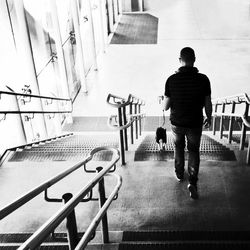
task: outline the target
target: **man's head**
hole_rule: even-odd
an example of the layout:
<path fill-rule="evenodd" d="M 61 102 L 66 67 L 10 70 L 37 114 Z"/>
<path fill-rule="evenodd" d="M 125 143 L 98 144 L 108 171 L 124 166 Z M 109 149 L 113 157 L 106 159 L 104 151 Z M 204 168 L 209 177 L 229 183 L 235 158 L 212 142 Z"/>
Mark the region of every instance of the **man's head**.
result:
<path fill-rule="evenodd" d="M 193 49 L 189 47 L 187 47 L 183 48 L 180 52 L 180 62 L 185 66 L 193 66 L 193 65 L 195 61 L 195 53 Z"/>

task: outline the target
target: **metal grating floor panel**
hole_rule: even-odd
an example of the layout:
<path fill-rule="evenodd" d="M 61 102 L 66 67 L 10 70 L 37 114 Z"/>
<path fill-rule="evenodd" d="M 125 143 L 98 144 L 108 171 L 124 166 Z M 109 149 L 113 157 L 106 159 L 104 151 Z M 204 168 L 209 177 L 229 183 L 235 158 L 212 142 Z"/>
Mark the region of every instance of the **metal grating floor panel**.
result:
<path fill-rule="evenodd" d="M 160 152 L 158 149 L 158 145 L 155 141 L 155 134 L 150 134 L 146 135 L 142 142 L 136 150 L 134 160 L 139 161 L 159 160 L 161 161 L 173 159 L 174 155 L 174 148 L 173 135 L 169 132 L 167 132 L 167 142 L 166 146 L 165 151 Z M 228 161 L 235 161 L 236 159 L 234 152 L 230 150 L 226 147 L 218 142 L 214 140 L 207 135 L 202 135 L 201 139 L 200 154 L 201 160 L 205 160 Z M 187 149 L 185 158 L 187 158 Z"/>
<path fill-rule="evenodd" d="M 122 16 L 117 28 L 112 38 L 111 43 L 112 44 L 157 44 L 158 24 L 158 18 L 147 13 L 142 14 L 144 13 L 136 14 L 137 13 L 129 14 L 125 14 L 125 12 Z"/>
<path fill-rule="evenodd" d="M 48 143 L 41 144 L 41 145 L 25 149 L 21 151 L 16 151 L 9 160 L 13 162 L 22 161 L 66 161 L 70 160 L 72 161 L 81 160 L 88 155 L 91 150 L 97 147 L 102 146 L 111 146 L 117 148 L 119 145 L 118 138 L 114 135 L 75 135 L 70 137 L 59 140 L 52 141 Z M 102 161 L 110 161 L 112 156 L 112 152 L 106 151 L 95 154 L 93 160 Z"/>

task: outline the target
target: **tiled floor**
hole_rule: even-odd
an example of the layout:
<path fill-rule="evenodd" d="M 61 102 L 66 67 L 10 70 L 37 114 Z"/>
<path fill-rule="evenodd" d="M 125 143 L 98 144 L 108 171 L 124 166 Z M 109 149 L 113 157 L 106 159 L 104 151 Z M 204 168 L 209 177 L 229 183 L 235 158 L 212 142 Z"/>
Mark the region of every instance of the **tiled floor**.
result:
<path fill-rule="evenodd" d="M 240 1 L 230 0 L 203 1 L 195 0 L 180 0 L 176 1 L 168 0 L 161 1 L 151 0 L 145 5 L 150 8 L 149 13 L 159 18 L 158 43 L 149 45 L 108 45 L 106 53 L 99 56 L 99 72 L 92 72 L 88 77 L 89 92 L 88 96 L 81 92 L 74 106 L 74 115 L 79 116 L 85 115 L 90 116 L 105 116 L 114 113 L 113 109 L 106 104 L 107 94 L 111 93 L 126 97 L 131 93 L 145 100 L 147 104 L 145 108 L 147 115 L 161 115 L 157 97 L 163 94 L 166 78 L 177 70 L 180 65 L 178 60 L 180 49 L 186 46 L 192 46 L 196 52 L 196 65 L 201 72 L 209 76 L 212 88 L 212 97 L 219 97 L 246 92 L 250 93 L 250 73 L 249 69 L 250 39 L 250 25 L 249 0 Z"/>

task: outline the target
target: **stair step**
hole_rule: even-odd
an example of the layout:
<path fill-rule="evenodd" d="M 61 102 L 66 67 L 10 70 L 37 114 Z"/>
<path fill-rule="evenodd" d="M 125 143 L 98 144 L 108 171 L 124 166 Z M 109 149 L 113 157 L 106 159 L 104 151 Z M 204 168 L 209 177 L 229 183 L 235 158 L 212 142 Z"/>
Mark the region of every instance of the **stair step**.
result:
<path fill-rule="evenodd" d="M 238 144 L 240 143 L 241 139 L 241 134 L 233 134 L 232 137 L 232 141 L 233 141 Z M 248 143 L 250 138 L 250 134 L 246 134 L 246 136 L 244 144 L 245 147 L 248 147 Z M 228 134 L 223 134 L 223 137 L 228 138 Z"/>
<path fill-rule="evenodd" d="M 250 231 L 125 231 L 123 234 L 122 242 L 119 246 L 119 250 L 141 250 L 139 249 L 148 250 L 160 249 L 177 250 L 217 250 L 243 250 L 250 249 Z"/>
<path fill-rule="evenodd" d="M 22 243 L 26 241 L 32 234 L 30 233 L 1 233 L 0 236 L 0 243 Z M 59 243 L 63 242 L 68 242 L 66 233 L 55 233 L 54 236 L 51 236 L 51 235 L 44 241 L 46 242 Z M 83 233 L 78 233 L 80 239 L 83 235 Z"/>
<path fill-rule="evenodd" d="M 75 135 L 68 137 L 62 138 L 59 140 L 52 141 L 38 146 L 29 148 L 25 148 L 21 151 L 15 151 L 9 159 L 10 162 L 29 161 L 34 161 L 38 162 L 45 161 L 65 161 L 69 160 L 76 161 L 81 160 L 89 154 L 91 150 L 97 147 L 102 146 L 109 146 L 118 148 L 119 144 L 117 136 L 113 134 L 109 135 L 103 135 L 98 134 L 94 135 Z M 93 159 L 99 161 L 110 161 L 112 157 L 112 152 L 104 151 L 99 153 L 95 154 Z"/>
<path fill-rule="evenodd" d="M 249 241 L 250 244 L 250 231 L 125 231 L 123 234 L 123 241 L 196 241 L 194 240 L 203 241 Z"/>
<path fill-rule="evenodd" d="M 139 249 L 146 250 L 158 250 L 162 249 L 173 250 L 249 250 L 250 248 L 250 242 L 241 242 L 243 243 L 237 242 L 229 242 L 231 243 L 225 242 L 219 243 L 215 242 L 211 242 L 207 243 L 208 242 L 196 243 L 188 243 L 184 242 L 186 243 L 121 243 L 119 246 L 119 250 L 141 250 Z"/>
<path fill-rule="evenodd" d="M 40 248 L 36 248 L 36 249 L 43 250 L 69 250 L 69 249 L 68 245 L 45 245 L 43 246 L 38 247 Z M 7 244 L 5 245 L 1 244 L 0 247 L 0 249 L 7 250 L 16 250 L 20 245 L 21 244 L 17 245 L 13 245 Z"/>
<path fill-rule="evenodd" d="M 166 145 L 165 150 L 160 152 L 158 146 L 155 139 L 155 134 L 151 133 L 145 136 L 141 143 L 136 150 L 134 160 L 137 161 L 144 161 L 153 160 L 151 161 L 157 160 L 157 161 L 173 159 L 174 157 L 174 145 L 173 136 L 171 132 L 167 132 L 167 141 Z M 222 144 L 216 141 L 204 133 L 201 138 L 200 150 L 200 154 L 201 160 L 205 160 L 228 161 L 236 161 L 236 157 L 233 151 L 228 148 Z M 187 155 L 187 149 L 186 152 Z"/>

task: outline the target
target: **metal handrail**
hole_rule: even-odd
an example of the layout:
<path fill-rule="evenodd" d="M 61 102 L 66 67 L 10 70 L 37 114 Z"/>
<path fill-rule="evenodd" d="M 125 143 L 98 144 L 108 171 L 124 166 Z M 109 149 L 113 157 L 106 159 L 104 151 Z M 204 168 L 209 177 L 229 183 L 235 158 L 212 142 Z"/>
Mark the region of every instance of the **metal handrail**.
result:
<path fill-rule="evenodd" d="M 117 120 L 115 125 L 111 124 L 112 123 L 112 119 L 117 116 L 113 115 L 110 116 L 107 122 L 109 127 L 114 130 L 119 131 L 120 141 L 120 148 L 122 165 L 125 165 L 125 150 L 128 150 L 127 129 L 130 127 L 130 131 L 131 143 L 132 145 L 134 142 L 134 129 L 133 122 L 135 122 L 135 135 L 137 140 L 138 138 L 138 134 L 140 134 L 141 136 L 142 125 L 141 121 L 144 116 L 144 113 L 142 116 L 141 111 L 141 106 L 146 104 L 145 103 L 145 102 L 137 97 L 131 94 L 129 94 L 127 100 L 124 98 L 112 94 L 108 94 L 107 101 L 107 103 L 113 107 L 117 108 L 118 113 L 118 123 Z M 129 108 L 130 118 L 129 116 L 129 121 L 127 121 L 126 106 L 130 107 Z"/>
<path fill-rule="evenodd" d="M 128 116 L 130 121 L 128 121 L 125 125 L 121 126 L 117 125 L 119 124 L 113 125 L 111 124 L 113 119 L 113 118 L 117 118 L 117 115 L 111 115 L 108 119 L 107 123 L 109 127 L 113 130 L 118 131 L 126 129 L 130 127 L 134 121 L 141 119 L 145 117 L 145 114 L 143 113 L 139 113 L 141 114 L 134 114 L 130 115 L 130 113 Z"/>
<path fill-rule="evenodd" d="M 131 95 L 128 96 L 127 100 L 124 98 L 111 94 L 109 94 L 106 101 L 107 101 L 108 104 L 116 108 L 121 108 L 126 106 L 130 104 L 131 102 Z M 111 102 L 111 98 L 113 99 L 113 103 Z"/>
<path fill-rule="evenodd" d="M 108 172 L 119 159 L 119 158 L 110 162 L 107 167 L 102 170 L 84 187 L 58 211 L 38 229 L 35 233 L 18 248 L 20 250 L 30 249 L 34 249 L 43 242 L 52 231 L 64 220 L 90 191 L 98 182 L 100 182 Z M 83 245 L 87 244 L 89 239 L 91 236 L 91 232 L 98 226 L 97 222 L 99 222 L 104 215 L 113 199 L 119 190 L 121 185 L 121 177 L 117 176 L 118 182 L 115 189 L 104 204 L 104 205 L 95 218 L 89 227 L 87 234 L 85 233 L 84 239 L 80 241 L 78 245 L 78 249 L 82 249 Z M 94 149 L 95 153 L 101 150 Z M 116 152 L 120 152 L 117 149 Z"/>
<path fill-rule="evenodd" d="M 73 110 L 71 109 L 72 110 L 64 111 L 0 111 L 0 114 L 5 114 L 3 115 L 12 114 L 51 114 L 66 113 L 72 113 Z"/>
<path fill-rule="evenodd" d="M 240 93 L 240 94 L 229 96 L 224 97 L 220 98 L 213 99 L 213 104 L 216 105 L 216 104 L 219 105 L 224 104 L 222 103 L 228 104 L 232 104 L 230 103 L 235 102 L 239 104 L 240 103 L 246 102 L 246 103 L 250 104 L 250 99 L 247 93 Z"/>
<path fill-rule="evenodd" d="M 23 148 L 28 146 L 32 146 L 32 145 L 41 143 L 45 142 L 50 141 L 61 138 L 68 136 L 73 135 L 73 133 L 69 133 L 67 134 L 62 135 L 49 138 L 43 140 L 37 141 L 30 143 L 21 145 L 6 149 L 0 158 L 0 166 L 3 158 L 4 158 L 8 151 L 13 151 L 19 148 Z"/>
<path fill-rule="evenodd" d="M 144 105 L 145 105 L 145 101 L 131 94 L 130 94 L 132 101 L 133 104 Z"/>
<path fill-rule="evenodd" d="M 107 171 L 120 159 L 120 155 L 118 150 L 114 148 L 108 147 L 98 147 L 94 149 L 93 149 L 85 159 L 72 167 L 66 170 L 46 181 L 30 191 L 18 198 L 13 202 L 9 204 L 0 210 L 0 220 L 16 210 L 23 205 L 56 183 L 85 164 L 90 161 L 97 152 L 104 150 L 109 150 L 113 152 L 113 156 L 110 162 L 109 162 L 111 166 Z"/>
<path fill-rule="evenodd" d="M 138 120 L 143 118 L 147 115 L 144 113 L 139 113 L 135 114 L 129 114 L 128 116 L 132 118 L 134 118 L 134 120 Z"/>
<path fill-rule="evenodd" d="M 249 96 L 245 93 L 241 93 L 241 94 L 220 98 L 213 100 L 213 105 L 215 106 L 213 125 L 213 133 L 215 136 L 216 130 L 216 117 L 220 117 L 220 129 L 219 127 L 220 135 L 221 140 L 223 137 L 223 129 L 224 117 L 229 117 L 228 137 L 228 141 L 230 144 L 232 140 L 233 128 L 233 123 L 236 117 L 237 118 L 241 118 L 242 122 L 240 141 L 239 148 L 239 149 L 244 151 L 247 128 L 250 128 L 250 123 L 248 120 L 249 114 L 248 116 L 249 110 L 250 100 Z M 239 105 L 245 104 L 245 108 L 243 112 L 244 113 L 238 113 L 240 112 L 235 113 L 235 108 L 237 104 L 241 104 Z M 246 163 L 250 165 L 250 138 L 249 141 L 247 152 L 247 156 Z M 226 105 L 232 105 L 231 108 L 231 112 L 225 112 Z M 218 105 L 222 105 L 222 107 L 221 111 L 217 111 Z"/>
<path fill-rule="evenodd" d="M 116 174 L 109 174 L 107 175 L 114 176 L 117 178 L 117 184 L 112 192 L 104 204 L 95 217 L 85 232 L 82 238 L 79 242 L 75 249 L 76 250 L 84 249 L 87 245 L 96 229 L 101 220 L 107 211 L 115 196 L 117 195 L 120 188 L 122 184 L 122 177 Z"/>
<path fill-rule="evenodd" d="M 71 106 L 70 110 L 61 111 L 55 110 L 57 111 L 46 111 L 40 110 L 42 111 L 37 110 L 33 111 L 34 110 L 14 110 L 16 111 L 8 110 L 0 110 L 0 114 L 4 114 L 5 116 L 8 114 L 55 114 L 68 113 L 72 113 L 73 109 L 73 104 L 72 99 L 67 98 L 63 98 L 44 96 L 34 95 L 30 94 L 13 92 L 4 91 L 0 91 L 0 100 L 2 94 L 8 95 L 19 96 L 34 98 L 44 99 L 49 100 L 63 101 L 70 102 L 70 106 Z"/>
<path fill-rule="evenodd" d="M 219 98 L 213 100 L 213 104 L 216 105 L 223 105 L 231 104 L 235 103 L 236 104 L 246 103 L 246 108 L 243 114 L 237 113 L 224 112 L 224 109 L 222 112 L 214 111 L 214 115 L 217 116 L 237 117 L 241 118 L 244 124 L 249 128 L 250 128 L 250 123 L 247 119 L 248 114 L 248 110 L 247 106 L 250 105 L 250 99 L 247 93 L 241 93 L 241 94 L 235 95 Z"/>
<path fill-rule="evenodd" d="M 230 113 L 220 112 L 214 112 L 214 116 L 221 116 L 226 117 L 224 116 L 231 117 L 236 117 L 241 118 L 244 124 L 249 128 L 250 128 L 250 123 L 247 119 L 245 115 L 245 114 Z"/>
<path fill-rule="evenodd" d="M 246 102 L 249 104 L 250 104 L 250 99 L 248 95 L 249 94 L 244 93 L 244 97 Z"/>
<path fill-rule="evenodd" d="M 61 98 L 55 97 L 43 96 L 37 95 L 27 94 L 15 92 L 1 91 L 0 92 L 0 96 L 1 98 L 1 94 L 11 95 L 18 96 L 30 97 L 44 99 L 54 100 L 69 101 L 71 102 L 72 100 L 68 98 Z"/>

